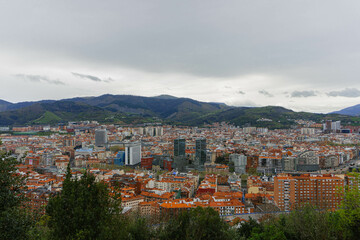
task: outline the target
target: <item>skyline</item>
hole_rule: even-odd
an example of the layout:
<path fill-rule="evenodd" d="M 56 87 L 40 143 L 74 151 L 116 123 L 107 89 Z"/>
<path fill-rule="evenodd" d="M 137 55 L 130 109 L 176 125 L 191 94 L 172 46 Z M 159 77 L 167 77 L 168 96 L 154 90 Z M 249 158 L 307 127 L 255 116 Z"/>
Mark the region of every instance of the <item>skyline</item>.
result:
<path fill-rule="evenodd" d="M 312 1 L 292 2 L 282 1 L 266 2 L 229 1 L 226 5 L 216 1 L 190 1 L 175 2 L 161 1 L 144 2 L 124 1 L 110 1 L 105 4 L 95 1 L 61 2 L 50 1 L 44 2 L 2 1 L 0 5 L 0 25 L 3 35 L 0 41 L 0 67 L 1 99 L 12 102 L 33 101 L 48 99 L 57 100 L 67 98 L 108 94 L 127 94 L 141 96 L 154 96 L 165 94 L 208 102 L 223 102 L 231 106 L 281 106 L 297 111 L 327 113 L 355 105 L 360 103 L 360 85 L 356 78 L 360 72 L 355 64 L 360 60 L 358 41 L 360 37 L 355 25 L 360 19 L 356 11 L 360 5 L 358 1 L 350 1 L 346 4 L 326 1 Z"/>

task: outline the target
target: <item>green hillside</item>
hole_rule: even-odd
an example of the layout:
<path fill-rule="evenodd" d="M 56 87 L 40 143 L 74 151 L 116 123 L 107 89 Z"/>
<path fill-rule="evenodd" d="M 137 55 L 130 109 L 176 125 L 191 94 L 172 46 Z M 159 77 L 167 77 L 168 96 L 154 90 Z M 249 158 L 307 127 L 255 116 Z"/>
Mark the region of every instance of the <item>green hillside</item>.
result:
<path fill-rule="evenodd" d="M 46 111 L 41 117 L 33 121 L 34 124 L 44 124 L 53 123 L 51 124 L 57 123 L 62 121 L 62 119 L 53 113 L 48 111 Z"/>
<path fill-rule="evenodd" d="M 17 109 L 0 112 L 0 126 L 13 125 L 44 124 L 54 124 L 63 122 L 85 120 L 94 120 L 103 123 L 126 124 L 135 124 L 149 122 L 162 122 L 170 124 L 193 125 L 198 125 L 209 124 L 215 122 L 228 122 L 238 126 L 246 126 L 267 127 L 271 129 L 278 128 L 288 128 L 295 124 L 294 119 L 312 120 L 316 122 L 320 122 L 327 119 L 336 120 L 341 120 L 343 124 L 350 125 L 360 125 L 360 118 L 356 117 L 334 114 L 327 115 L 303 112 L 296 112 L 282 107 L 272 106 L 254 108 L 246 107 L 233 107 L 227 106 L 221 103 L 208 103 L 186 98 L 175 98 L 167 97 L 163 98 L 153 97 L 143 97 L 127 95 L 105 95 L 97 97 L 76 98 L 57 101 L 44 101 L 24 104 L 20 103 L 16 106 L 26 106 Z"/>
<path fill-rule="evenodd" d="M 246 125 L 258 127 L 267 127 L 271 129 L 280 128 L 289 128 L 293 125 L 295 125 L 295 120 L 299 119 L 308 120 L 319 122 L 327 120 L 341 120 L 343 124 L 350 125 L 360 125 L 360 117 L 354 117 L 336 114 L 322 114 L 303 112 L 296 112 L 282 107 L 272 106 L 268 106 L 266 107 L 259 107 L 255 108 L 241 107 L 210 113 L 187 121 L 188 124 L 197 125 L 205 123 L 209 124 L 213 122 L 221 122 L 223 121 L 231 123 L 238 126 L 242 126 Z"/>

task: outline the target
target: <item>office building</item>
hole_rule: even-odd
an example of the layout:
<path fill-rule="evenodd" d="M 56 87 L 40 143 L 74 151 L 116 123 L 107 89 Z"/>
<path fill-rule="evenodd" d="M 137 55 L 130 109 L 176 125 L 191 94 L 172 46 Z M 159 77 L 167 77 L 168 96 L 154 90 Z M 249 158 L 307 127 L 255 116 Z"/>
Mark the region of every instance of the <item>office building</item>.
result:
<path fill-rule="evenodd" d="M 202 139 L 197 139 L 196 141 L 195 148 L 196 146 L 195 153 L 195 157 L 196 161 L 198 161 L 200 165 L 204 165 L 204 164 L 206 161 L 206 139 L 204 138 L 200 138 Z"/>
<path fill-rule="evenodd" d="M 98 147 L 105 147 L 107 143 L 107 130 L 105 129 L 99 129 L 95 130 L 95 146 Z"/>
<path fill-rule="evenodd" d="M 118 165 L 122 166 L 125 165 L 125 151 L 121 151 L 117 152 L 117 153 L 114 159 L 114 165 Z"/>
<path fill-rule="evenodd" d="M 141 163 L 141 143 L 139 142 L 134 142 L 132 143 L 126 143 L 125 146 L 125 165 L 128 165 L 133 166 Z"/>
<path fill-rule="evenodd" d="M 174 157 L 181 156 L 185 156 L 185 153 L 186 143 L 185 139 L 175 139 L 174 142 Z"/>
<path fill-rule="evenodd" d="M 187 164 L 186 157 L 185 149 L 186 147 L 186 143 L 185 139 L 175 139 L 174 142 L 174 158 L 173 167 L 179 171 L 181 172 L 185 171 L 185 168 Z"/>
<path fill-rule="evenodd" d="M 335 133 L 340 132 L 341 128 L 341 121 L 334 121 L 334 122 L 330 120 L 327 120 L 323 125 L 323 130 L 325 133 L 329 133 L 331 132 Z"/>

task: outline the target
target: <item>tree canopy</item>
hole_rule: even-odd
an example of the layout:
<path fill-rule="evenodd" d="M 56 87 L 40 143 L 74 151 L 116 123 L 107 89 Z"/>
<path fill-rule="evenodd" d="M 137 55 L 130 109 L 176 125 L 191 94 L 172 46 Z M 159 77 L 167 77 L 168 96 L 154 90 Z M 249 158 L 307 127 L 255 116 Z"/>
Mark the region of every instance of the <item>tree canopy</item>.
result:
<path fill-rule="evenodd" d="M 50 199 L 46 209 L 46 214 L 50 217 L 49 224 L 51 235 L 54 239 L 97 239 L 104 234 L 104 232 L 111 220 L 113 214 L 117 214 L 120 210 L 120 204 L 117 199 L 110 197 L 110 192 L 105 184 L 95 182 L 95 178 L 93 175 L 86 172 L 79 180 L 71 178 L 71 172 L 69 168 L 65 179 L 63 183 L 63 189 L 61 193 Z"/>
<path fill-rule="evenodd" d="M 233 239 L 235 233 L 231 230 L 229 225 L 223 221 L 217 212 L 211 208 L 204 208 L 199 207 L 187 211 L 181 212 L 180 215 L 170 220 L 165 226 L 162 231 L 160 235 L 160 239 L 188 240 L 193 239 L 204 240 L 208 239 L 219 240 Z"/>
<path fill-rule="evenodd" d="M 18 174 L 16 166 L 18 163 L 16 159 L 10 156 L 10 154 L 5 152 L 0 152 L 0 239 L 27 239 L 29 230 L 31 226 L 31 218 L 24 205 L 26 199 L 24 194 L 25 186 L 25 177 Z"/>

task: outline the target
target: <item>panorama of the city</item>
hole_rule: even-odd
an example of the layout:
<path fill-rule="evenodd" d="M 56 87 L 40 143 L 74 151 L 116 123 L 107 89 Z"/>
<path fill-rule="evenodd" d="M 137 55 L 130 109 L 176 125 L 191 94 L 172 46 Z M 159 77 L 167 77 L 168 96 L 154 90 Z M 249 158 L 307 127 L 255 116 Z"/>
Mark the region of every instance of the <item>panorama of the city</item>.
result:
<path fill-rule="evenodd" d="M 287 0 L 144 0 L 78 0 L 74 1 L 0 0 L 0 240 L 356 240 L 360 239 L 360 4 L 359 0 L 338 1 L 320 0 L 291 1 Z"/>
<path fill-rule="evenodd" d="M 153 224 L 159 224 L 165 219 L 174 218 L 183 212 L 198 208 L 212 208 L 230 227 L 241 228 L 241 224 L 251 221 L 264 221 L 268 218 L 295 211 L 307 206 L 314 207 L 317 211 L 334 212 L 341 206 L 346 190 L 358 188 L 358 177 L 352 173 L 359 170 L 359 127 L 341 125 L 340 121 L 327 120 L 323 123 L 298 119 L 293 127 L 288 129 L 270 129 L 263 127 L 240 127 L 224 122 L 204 125 L 200 127 L 192 126 L 164 125 L 160 123 L 147 123 L 135 125 L 121 126 L 114 124 L 101 124 L 96 121 L 81 121 L 55 125 L 43 125 L 1 128 L 2 149 L 18 160 L 16 173 L 25 176 L 24 194 L 31 209 L 41 215 L 46 215 L 47 206 L 50 200 L 62 194 L 65 176 L 70 172 L 71 176 L 69 180 L 81 179 L 87 174 L 93 174 L 95 182 L 100 182 L 110 189 L 109 194 L 117 194 L 121 204 L 120 208 L 123 215 L 143 217 Z"/>

